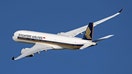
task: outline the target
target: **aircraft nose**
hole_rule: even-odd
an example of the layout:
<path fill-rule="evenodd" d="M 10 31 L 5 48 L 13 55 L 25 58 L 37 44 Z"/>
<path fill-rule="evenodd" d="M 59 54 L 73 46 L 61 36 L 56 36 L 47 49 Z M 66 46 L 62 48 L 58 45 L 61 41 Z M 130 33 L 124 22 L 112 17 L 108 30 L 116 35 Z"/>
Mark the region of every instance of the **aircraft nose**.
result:
<path fill-rule="evenodd" d="M 12 38 L 15 42 L 16 39 L 15 36 L 12 36 Z"/>
<path fill-rule="evenodd" d="M 12 38 L 15 42 L 17 39 L 18 31 L 16 31 L 12 37 Z"/>

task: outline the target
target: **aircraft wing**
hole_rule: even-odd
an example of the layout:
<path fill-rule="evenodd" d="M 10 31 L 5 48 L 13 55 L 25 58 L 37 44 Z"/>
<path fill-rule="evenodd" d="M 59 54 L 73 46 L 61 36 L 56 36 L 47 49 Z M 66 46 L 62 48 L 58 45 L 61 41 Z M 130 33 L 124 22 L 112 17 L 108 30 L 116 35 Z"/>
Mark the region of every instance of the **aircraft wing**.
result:
<path fill-rule="evenodd" d="M 30 57 L 34 56 L 35 53 L 40 53 L 40 52 L 45 50 L 46 51 L 50 49 L 54 49 L 51 47 L 49 47 L 43 44 L 36 43 L 33 47 L 29 48 L 22 49 L 21 51 L 21 55 L 15 58 L 14 56 L 12 59 L 13 60 L 17 60 L 21 59 L 25 57 Z"/>
<path fill-rule="evenodd" d="M 74 37 L 78 35 L 79 34 L 84 33 L 82 32 L 86 31 L 87 25 L 86 25 L 84 26 L 83 26 L 79 28 L 66 32 L 58 33 L 58 35 L 69 36 L 70 37 Z M 93 22 L 94 26 L 93 24 L 94 27 L 97 26 L 97 25 L 102 23 L 106 21 L 115 17 L 121 13 L 123 9 L 121 9 L 121 10 L 114 14 L 110 16 L 95 22 Z"/>

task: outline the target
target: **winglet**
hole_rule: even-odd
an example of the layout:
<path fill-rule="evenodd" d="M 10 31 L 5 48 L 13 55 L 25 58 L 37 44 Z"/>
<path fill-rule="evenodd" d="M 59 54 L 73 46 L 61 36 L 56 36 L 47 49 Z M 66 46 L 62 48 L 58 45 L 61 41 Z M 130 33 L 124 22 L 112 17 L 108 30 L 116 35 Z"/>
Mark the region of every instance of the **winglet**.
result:
<path fill-rule="evenodd" d="M 123 10 L 123 7 L 119 12 L 120 14 Z"/>
<path fill-rule="evenodd" d="M 15 57 L 12 57 L 12 60 L 15 60 Z"/>

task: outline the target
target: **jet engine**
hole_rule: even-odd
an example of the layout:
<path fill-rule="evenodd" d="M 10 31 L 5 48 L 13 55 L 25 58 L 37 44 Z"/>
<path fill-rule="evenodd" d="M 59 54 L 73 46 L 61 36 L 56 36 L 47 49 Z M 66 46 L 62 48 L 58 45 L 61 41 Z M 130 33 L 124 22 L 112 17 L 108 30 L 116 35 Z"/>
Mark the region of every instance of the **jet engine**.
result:
<path fill-rule="evenodd" d="M 27 52 L 32 49 L 29 48 L 25 48 L 21 50 L 21 54 L 27 53 Z M 33 57 L 35 55 L 33 54 L 29 55 L 25 57 Z"/>

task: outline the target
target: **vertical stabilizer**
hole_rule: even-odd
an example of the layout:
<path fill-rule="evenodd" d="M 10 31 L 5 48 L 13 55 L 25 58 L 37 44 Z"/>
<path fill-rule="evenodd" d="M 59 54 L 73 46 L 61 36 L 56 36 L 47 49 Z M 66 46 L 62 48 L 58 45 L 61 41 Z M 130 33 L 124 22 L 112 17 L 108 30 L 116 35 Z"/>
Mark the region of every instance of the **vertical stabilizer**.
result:
<path fill-rule="evenodd" d="M 84 38 L 82 39 L 92 40 L 93 36 L 93 30 L 94 26 L 93 28 L 93 23 L 89 23 L 89 24 L 85 32 Z"/>

